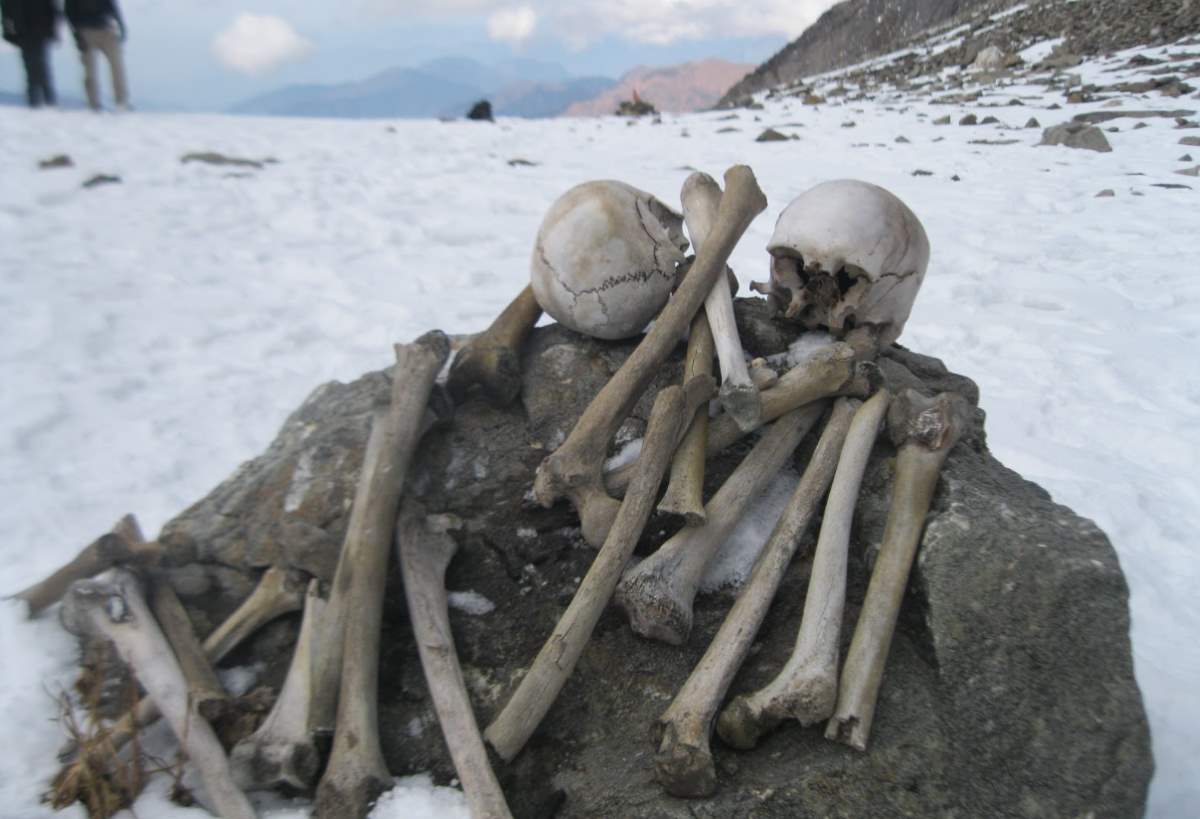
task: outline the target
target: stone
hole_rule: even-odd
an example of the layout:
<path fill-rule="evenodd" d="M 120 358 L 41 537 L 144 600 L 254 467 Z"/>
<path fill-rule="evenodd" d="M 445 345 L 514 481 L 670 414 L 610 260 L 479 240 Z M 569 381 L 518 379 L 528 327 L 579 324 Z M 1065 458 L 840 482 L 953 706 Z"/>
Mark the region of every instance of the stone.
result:
<path fill-rule="evenodd" d="M 994 45 L 991 45 L 979 51 L 970 66 L 976 70 L 993 71 L 1001 69 L 1006 66 L 1006 56 L 1000 48 Z"/>
<path fill-rule="evenodd" d="M 790 137 L 772 128 L 767 128 L 754 140 L 757 142 L 768 142 L 789 141 Z"/>
<path fill-rule="evenodd" d="M 1179 141 L 1180 145 L 1195 147 L 1200 147 L 1200 136 L 1184 136 Z"/>
<path fill-rule="evenodd" d="M 1112 189 L 1105 189 L 1096 194 L 1096 198 L 1104 198 L 1115 197 L 1115 191 Z"/>
<path fill-rule="evenodd" d="M 1193 177 L 1200 177 L 1200 165 L 1189 168 L 1175 171 L 1178 174 Z"/>
<path fill-rule="evenodd" d="M 998 462 L 987 449 L 983 412 L 976 409 L 971 427 L 946 461 L 890 653 L 869 749 L 860 754 L 824 740 L 820 730 L 784 724 L 752 751 L 737 754 L 714 741 L 720 787 L 712 799 L 683 803 L 664 794 L 653 778 L 650 727 L 685 680 L 732 603 L 730 592 L 699 596 L 691 641 L 670 650 L 634 636 L 613 611 L 603 617 L 570 680 L 525 751 L 496 769 L 515 816 L 577 818 L 872 816 L 1008 816 L 1083 816 L 1103 805 L 1105 816 L 1140 816 L 1152 770 L 1147 723 L 1132 668 L 1127 585 L 1106 535 Z M 565 437 L 594 394 L 616 371 L 637 342 L 597 342 L 554 324 L 533 331 L 522 354 L 522 400 L 499 410 L 473 397 L 424 436 L 406 490 L 433 511 L 456 514 L 464 520 L 447 588 L 474 591 L 496 605 L 486 616 L 450 610 L 453 634 L 477 715 L 486 726 L 539 649 L 592 561 L 567 503 L 543 510 L 525 500 L 536 467 Z M 169 576 L 188 576 L 186 602 L 202 635 L 247 592 L 257 569 L 279 563 L 330 580 L 346 526 L 372 410 L 388 399 L 390 375 L 380 372 L 318 388 L 290 418 L 270 447 L 163 529 Z M 429 770 L 440 784 L 456 776 L 438 729 L 408 621 L 400 579 L 392 570 L 385 604 L 379 714 L 384 753 L 395 774 Z M 882 436 L 868 467 L 853 531 L 842 650 L 850 639 L 887 516 L 895 451 Z M 754 689 L 772 677 L 793 649 L 811 561 L 809 544 L 790 567 L 752 655 L 733 683 L 730 696 Z M 934 359 L 894 346 L 879 358 L 880 372 L 891 389 L 956 390 L 977 406 L 978 388 Z M 788 322 L 771 318 L 762 299 L 738 299 L 735 313 L 746 350 L 752 357 L 783 353 L 797 333 Z M 263 681 L 279 684 L 298 617 L 277 622 L 273 641 L 257 635 L 234 660 L 264 662 Z M 642 436 L 653 396 L 682 373 L 683 344 L 656 375 L 616 438 L 621 442 Z M 718 486 L 749 447 L 746 441 L 710 463 L 709 483 Z M 653 517 L 639 551 L 646 554 L 669 534 L 669 520 Z M 793 467 L 801 470 L 812 439 L 797 450 Z"/>
<path fill-rule="evenodd" d="M 951 124 L 951 119 L 950 115 L 946 115 L 933 120 L 933 124 L 938 126 L 947 125 Z"/>
<path fill-rule="evenodd" d="M 1102 130 L 1097 127 L 1080 123 L 1065 123 L 1045 129 L 1040 145 L 1062 145 L 1066 147 L 1090 150 L 1101 152 L 1111 152 L 1112 148 Z"/>
<path fill-rule="evenodd" d="M 1075 115 L 1071 121 L 1088 124 L 1098 124 L 1110 120 L 1120 118 L 1135 118 L 1139 119 L 1156 118 L 1173 118 L 1177 119 L 1195 114 L 1193 110 L 1105 110 L 1088 112 Z"/>
<path fill-rule="evenodd" d="M 1180 157 L 1177 161 L 1184 162 L 1189 162 L 1193 161 L 1191 154 L 1185 154 Z"/>
<path fill-rule="evenodd" d="M 960 119 L 958 123 L 961 126 L 973 126 L 978 124 L 978 117 L 974 114 L 967 114 Z"/>
<path fill-rule="evenodd" d="M 468 111 L 467 116 L 467 120 L 494 122 L 492 107 L 490 101 L 485 98 L 474 103 Z"/>
<path fill-rule="evenodd" d="M 74 163 L 69 155 L 59 154 L 40 161 L 38 164 L 39 169 L 44 170 L 60 169 L 73 167 Z"/>
<path fill-rule="evenodd" d="M 121 183 L 121 177 L 115 175 L 100 173 L 92 176 L 82 183 L 82 187 L 86 189 L 96 188 L 102 186 Z"/>
<path fill-rule="evenodd" d="M 239 167 L 259 169 L 264 167 L 264 161 L 227 156 L 218 152 L 205 151 L 203 152 L 193 152 L 183 155 L 180 160 L 181 164 L 199 163 L 222 167 Z"/>
<path fill-rule="evenodd" d="M 997 117 L 989 115 L 984 118 L 979 124 L 984 125 L 995 124 L 999 124 L 1000 121 Z"/>
<path fill-rule="evenodd" d="M 1024 127 L 1027 128 L 1041 128 L 1039 121 L 1035 117 L 1031 117 L 1026 123 Z"/>
<path fill-rule="evenodd" d="M 900 135 L 895 138 L 894 142 L 897 144 L 910 144 L 910 140 L 904 136 Z"/>

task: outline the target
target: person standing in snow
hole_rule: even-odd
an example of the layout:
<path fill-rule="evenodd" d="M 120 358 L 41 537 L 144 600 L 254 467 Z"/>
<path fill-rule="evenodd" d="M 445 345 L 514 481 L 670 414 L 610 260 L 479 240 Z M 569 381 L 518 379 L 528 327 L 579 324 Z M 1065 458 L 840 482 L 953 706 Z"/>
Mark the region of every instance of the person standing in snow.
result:
<path fill-rule="evenodd" d="M 96 53 L 103 53 L 110 67 L 117 110 L 129 110 L 127 79 L 123 57 L 122 44 L 126 37 L 126 27 L 115 0 L 65 0 L 65 14 L 70 25 L 83 62 L 85 89 L 89 107 L 94 111 L 101 110 Z"/>
<path fill-rule="evenodd" d="M 27 102 L 32 109 L 44 105 L 55 105 L 56 99 L 47 54 L 47 45 L 57 39 L 58 10 L 53 0 L 0 0 L 0 21 L 4 39 L 20 49 L 27 79 Z"/>

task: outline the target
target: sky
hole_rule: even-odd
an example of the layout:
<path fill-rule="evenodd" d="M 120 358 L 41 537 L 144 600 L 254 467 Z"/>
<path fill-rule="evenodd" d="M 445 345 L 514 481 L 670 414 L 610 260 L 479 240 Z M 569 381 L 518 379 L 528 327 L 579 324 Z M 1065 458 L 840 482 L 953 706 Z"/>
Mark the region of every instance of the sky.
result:
<path fill-rule="evenodd" d="M 712 56 L 758 65 L 817 19 L 834 0 L 611 0 L 501 0 L 442 0 L 436 3 L 399 0 L 161 0 L 119 0 L 128 26 L 126 53 L 135 107 L 221 111 L 240 100 L 293 83 L 333 83 L 361 79 L 388 68 L 416 65 L 439 56 L 470 56 L 487 63 L 517 56 L 559 62 L 573 74 L 617 77 L 637 65 L 666 65 Z M 62 97 L 82 98 L 81 69 L 69 33 L 64 29 L 52 57 L 57 89 Z M 18 51 L 0 42 L 0 91 L 23 92 L 24 82 Z"/>

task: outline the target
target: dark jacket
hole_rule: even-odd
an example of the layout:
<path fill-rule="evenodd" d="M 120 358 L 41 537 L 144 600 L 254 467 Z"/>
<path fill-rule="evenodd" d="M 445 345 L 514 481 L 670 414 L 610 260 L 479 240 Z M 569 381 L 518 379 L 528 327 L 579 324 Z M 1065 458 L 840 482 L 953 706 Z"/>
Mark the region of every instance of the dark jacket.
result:
<path fill-rule="evenodd" d="M 123 30 L 123 21 L 115 0 L 65 0 L 65 15 L 72 29 L 106 28 L 115 20 Z"/>
<path fill-rule="evenodd" d="M 0 0 L 0 22 L 5 40 L 17 45 L 25 43 L 37 43 L 56 39 L 57 31 L 58 10 L 53 0 Z"/>

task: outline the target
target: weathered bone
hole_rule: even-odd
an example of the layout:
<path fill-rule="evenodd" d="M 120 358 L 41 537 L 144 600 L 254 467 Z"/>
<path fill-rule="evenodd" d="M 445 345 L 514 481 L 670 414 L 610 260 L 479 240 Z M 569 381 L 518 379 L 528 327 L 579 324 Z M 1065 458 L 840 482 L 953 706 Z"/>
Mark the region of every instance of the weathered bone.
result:
<path fill-rule="evenodd" d="M 705 469 L 705 456 L 709 418 L 706 406 L 700 406 L 697 410 L 673 457 L 667 489 L 657 507 L 659 512 L 681 516 L 688 526 L 700 526 L 706 521 L 702 494 Z M 689 336 L 683 379 L 684 384 L 698 375 L 711 376 L 714 351 L 713 338 L 706 316 L 699 311 L 693 320 Z"/>
<path fill-rule="evenodd" d="M 509 701 L 485 731 L 485 737 L 503 759 L 510 760 L 522 749 L 545 715 L 570 675 L 638 542 L 653 507 L 655 497 L 679 434 L 701 404 L 711 396 L 714 386 L 711 377 L 697 377 L 684 387 L 672 386 L 661 391 L 655 400 L 638 469 L 607 537 L 568 607 Z"/>
<path fill-rule="evenodd" d="M 283 685 L 270 712 L 254 733 L 238 742 L 231 754 L 232 773 L 238 785 L 247 790 L 281 789 L 293 793 L 308 793 L 314 784 L 320 762 L 310 726 L 310 715 L 313 697 L 314 665 L 317 654 L 323 647 L 316 644 L 320 634 L 319 625 L 326 611 L 326 601 L 320 594 L 320 582 L 314 578 L 309 584 L 302 621 L 291 661 Z"/>
<path fill-rule="evenodd" d="M 883 538 L 842 673 L 836 709 L 826 728 L 827 738 L 840 740 L 859 750 L 866 750 L 879 690 L 903 595 L 942 465 L 970 421 L 968 401 L 955 393 L 943 393 L 930 400 L 908 389 L 894 401 L 888 416 L 889 434 L 898 448 L 891 504 Z"/>
<path fill-rule="evenodd" d="M 217 813 L 226 819 L 251 819 L 256 815 L 245 795 L 232 780 L 227 757 L 211 726 L 189 705 L 188 684 L 171 648 L 142 596 L 137 578 L 130 572 L 119 568 L 106 580 L 81 580 L 72 585 L 65 596 L 62 618 L 65 627 L 74 634 L 103 636 L 112 642 L 118 653 L 162 711 L 190 761 L 194 764 Z"/>
<path fill-rule="evenodd" d="M 133 515 L 125 515 L 113 526 L 112 530 L 94 541 L 86 547 L 68 563 L 43 580 L 11 596 L 26 602 L 30 619 L 47 607 L 58 601 L 73 582 L 91 577 L 118 565 L 145 567 L 157 562 L 162 552 L 160 545 L 156 542 L 145 543 L 140 536 L 133 537 L 131 533 L 137 529 L 137 522 Z"/>
<path fill-rule="evenodd" d="M 193 625 L 175 590 L 163 576 L 152 577 L 150 588 L 150 605 L 158 622 L 178 661 L 185 678 L 188 682 L 188 697 L 192 705 L 203 718 L 210 721 L 217 719 L 225 713 L 229 705 L 229 698 L 194 632 Z"/>
<path fill-rule="evenodd" d="M 851 522 L 862 477 L 890 399 L 888 391 L 883 388 L 857 410 L 849 430 L 826 503 L 796 644 L 793 653 L 776 678 L 757 692 L 735 698 L 720 714 L 717 729 L 722 739 L 735 748 L 753 748 L 760 736 L 789 716 L 806 726 L 827 719 L 833 712 L 837 695 L 837 669 L 839 640 L 846 585 L 846 569 Z"/>
<path fill-rule="evenodd" d="M 472 819 L 511 819 L 511 814 L 489 760 L 470 701 L 456 651 L 448 615 L 445 572 L 458 546 L 446 530 L 460 526 L 458 520 L 445 516 L 426 516 L 423 506 L 409 499 L 402 507 L 397 527 L 397 547 L 409 612 L 426 680 L 446 743 L 464 792 Z"/>
<path fill-rule="evenodd" d="M 699 252 L 691 270 L 636 349 L 601 390 L 583 414 L 564 443 L 539 466 L 533 488 L 534 497 L 546 507 L 562 496 L 569 497 L 579 513 L 585 539 L 596 547 L 604 542 L 619 504 L 605 493 L 602 467 L 609 442 L 651 378 L 684 333 L 712 286 L 723 274 L 732 249 L 755 216 L 763 210 L 767 203 L 749 167 L 735 166 L 726 172 L 726 186 L 714 228 Z"/>
<path fill-rule="evenodd" d="M 446 384 L 455 401 L 463 401 L 472 386 L 478 385 L 489 400 L 496 405 L 508 405 L 517 397 L 521 386 L 520 350 L 522 343 L 543 312 L 528 284 L 485 331 L 473 337 L 454 357 Z"/>
<path fill-rule="evenodd" d="M 693 602 L 705 569 L 747 508 L 778 474 L 802 439 L 823 414 L 824 406 L 815 405 L 792 411 L 774 423 L 706 506 L 707 523 L 702 527 L 684 527 L 654 553 L 626 572 L 617 587 L 615 600 L 627 615 L 634 631 L 645 637 L 679 646 L 686 641 L 691 629 Z"/>
<path fill-rule="evenodd" d="M 855 350 L 846 344 L 837 342 L 815 352 L 812 356 L 780 377 L 776 385 L 762 393 L 762 423 L 767 423 L 794 409 L 824 398 L 840 395 L 866 397 L 879 387 L 882 378 L 874 364 L 867 362 L 855 363 Z M 712 457 L 742 438 L 746 433 L 725 413 L 709 421 L 707 457 Z M 637 463 L 633 462 L 613 470 L 605 475 L 605 483 L 609 490 L 618 495 L 625 491 L 632 470 Z"/>
<path fill-rule="evenodd" d="M 778 373 L 761 358 L 756 358 L 750 364 L 750 368 L 749 372 L 751 380 L 757 389 L 764 391 L 776 385 L 780 379 Z"/>
<path fill-rule="evenodd" d="M 734 317 L 731 291 L 725 281 L 717 280 L 705 298 L 705 311 L 714 338 L 722 379 L 720 391 L 721 404 L 729 415 L 747 432 L 761 425 L 761 399 L 759 391 L 753 383 L 746 364 Z M 698 250 L 704 244 L 716 215 L 722 192 L 715 180 L 707 174 L 695 171 L 685 180 L 681 193 L 683 212 L 693 246 Z"/>
<path fill-rule="evenodd" d="M 763 549 L 748 580 L 703 657 L 656 726 L 661 744 L 655 759 L 657 778 L 670 794 L 681 797 L 711 796 L 717 783 L 709 741 L 715 716 L 732 680 L 745 659 L 783 577 L 830 484 L 857 401 L 842 398 L 836 402 L 802 478 Z"/>
<path fill-rule="evenodd" d="M 411 458 L 424 427 L 425 410 L 437 375 L 449 353 L 449 340 L 440 331 L 433 331 L 406 345 L 397 345 L 390 408 L 375 415 L 328 607 L 336 622 L 342 623 L 342 657 L 334 742 L 328 765 L 317 789 L 316 814 L 323 817 L 363 817 L 380 793 L 390 787 L 392 781 L 382 755 L 378 731 L 377 708 L 378 666 L 383 600 L 390 543 Z"/>

